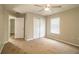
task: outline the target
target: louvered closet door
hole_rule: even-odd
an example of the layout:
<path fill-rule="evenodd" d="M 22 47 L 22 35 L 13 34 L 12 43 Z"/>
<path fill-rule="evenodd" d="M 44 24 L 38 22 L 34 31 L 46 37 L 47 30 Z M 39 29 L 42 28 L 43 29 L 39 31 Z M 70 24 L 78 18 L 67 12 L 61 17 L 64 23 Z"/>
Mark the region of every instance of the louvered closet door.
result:
<path fill-rule="evenodd" d="M 34 28 L 33 31 L 33 38 L 39 38 L 39 19 L 34 19 L 33 24 L 34 25 L 33 28 Z"/>
<path fill-rule="evenodd" d="M 40 32 L 40 38 L 45 36 L 45 19 L 41 18 L 40 21 L 40 28 L 39 26 Z"/>
<path fill-rule="evenodd" d="M 44 37 L 45 35 L 45 19 L 41 18 L 34 18 L 33 23 L 33 38 L 37 39 L 36 38 Z"/>

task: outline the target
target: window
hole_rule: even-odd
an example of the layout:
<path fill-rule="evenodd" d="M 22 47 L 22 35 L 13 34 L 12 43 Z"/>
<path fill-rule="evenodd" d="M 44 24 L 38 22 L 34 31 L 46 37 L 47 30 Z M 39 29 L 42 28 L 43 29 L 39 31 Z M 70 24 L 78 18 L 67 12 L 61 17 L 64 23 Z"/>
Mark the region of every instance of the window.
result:
<path fill-rule="evenodd" d="M 60 34 L 60 18 L 58 17 L 54 17 L 56 18 L 52 18 L 50 24 L 51 22 L 50 29 L 51 33 L 58 34 Z"/>

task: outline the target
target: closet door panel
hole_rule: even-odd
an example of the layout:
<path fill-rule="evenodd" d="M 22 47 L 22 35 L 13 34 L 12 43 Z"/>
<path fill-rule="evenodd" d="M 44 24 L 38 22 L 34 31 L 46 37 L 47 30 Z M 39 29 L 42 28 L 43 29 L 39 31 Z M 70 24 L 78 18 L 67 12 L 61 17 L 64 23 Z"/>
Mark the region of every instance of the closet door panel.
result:
<path fill-rule="evenodd" d="M 39 32 L 40 34 L 39 29 L 39 19 L 34 19 L 33 24 L 34 25 L 33 28 L 34 28 L 33 31 L 33 38 L 39 38 Z"/>
<path fill-rule="evenodd" d="M 44 19 L 40 19 L 40 37 L 44 37 L 45 35 L 45 20 Z"/>
<path fill-rule="evenodd" d="M 43 18 L 34 18 L 33 23 L 33 29 L 34 27 L 33 32 L 33 38 L 40 38 L 45 36 L 45 19 Z"/>

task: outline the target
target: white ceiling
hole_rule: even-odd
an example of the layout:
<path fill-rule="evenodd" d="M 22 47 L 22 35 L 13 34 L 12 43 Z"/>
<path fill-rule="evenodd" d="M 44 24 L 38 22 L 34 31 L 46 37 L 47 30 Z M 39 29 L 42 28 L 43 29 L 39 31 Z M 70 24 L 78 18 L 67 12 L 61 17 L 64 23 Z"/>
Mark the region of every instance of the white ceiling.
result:
<path fill-rule="evenodd" d="M 34 13 L 42 15 L 50 15 L 60 12 L 71 9 L 77 7 L 79 7 L 79 5 L 77 4 L 64 4 L 60 5 L 63 7 L 59 8 L 52 8 L 51 11 L 47 11 L 42 10 L 43 8 L 43 7 L 34 6 L 33 4 L 7 4 L 9 5 L 5 5 L 6 9 L 10 11 L 13 11 L 21 13 L 28 13 L 26 12 Z M 52 6 L 56 6 L 56 4 L 51 4 Z M 42 5 L 40 4 L 40 6 L 44 6 Z M 42 11 L 40 11 L 41 9 Z"/>

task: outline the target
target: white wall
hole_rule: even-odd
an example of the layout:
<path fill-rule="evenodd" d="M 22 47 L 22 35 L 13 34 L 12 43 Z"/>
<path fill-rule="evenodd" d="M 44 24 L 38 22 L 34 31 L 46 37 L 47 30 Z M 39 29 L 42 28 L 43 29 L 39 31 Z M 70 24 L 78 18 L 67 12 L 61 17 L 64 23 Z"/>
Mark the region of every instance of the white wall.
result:
<path fill-rule="evenodd" d="M 47 17 L 48 18 L 47 21 L 47 37 L 54 39 L 52 38 L 54 38 L 64 41 L 69 42 L 73 44 L 79 45 L 79 8 L 76 8 L 72 9 L 65 11 L 64 12 L 55 14 L 51 16 Z M 60 17 L 61 21 L 60 22 L 60 33 L 61 31 L 60 35 L 51 34 L 50 31 L 50 18 L 52 17 Z"/>
<path fill-rule="evenodd" d="M 33 34 L 32 36 L 33 32 L 33 22 L 32 18 L 33 20 L 33 15 L 29 13 L 28 12 L 25 16 L 25 38 L 26 40 L 29 39 L 33 38 Z"/>
<path fill-rule="evenodd" d="M 25 16 L 25 39 L 28 40 L 26 39 L 30 40 L 33 39 L 33 21 L 34 17 L 43 17 L 43 16 L 31 13 L 27 13 Z"/>
<path fill-rule="evenodd" d="M 4 43 L 4 42 L 8 40 L 8 13 L 3 6 L 4 5 L 0 5 L 0 48 L 2 48 Z"/>

